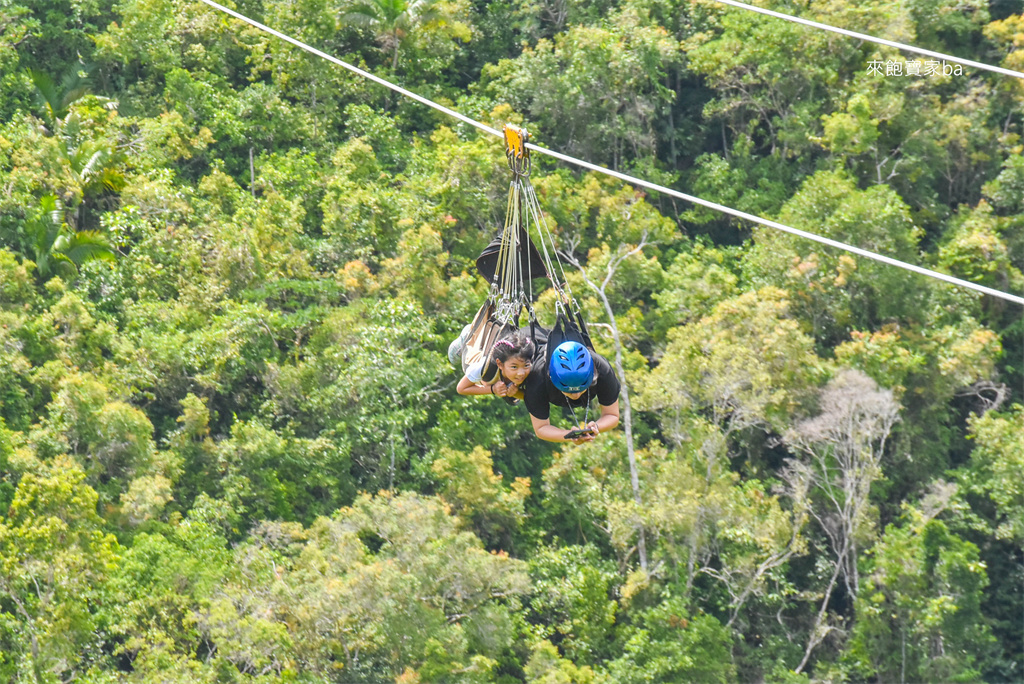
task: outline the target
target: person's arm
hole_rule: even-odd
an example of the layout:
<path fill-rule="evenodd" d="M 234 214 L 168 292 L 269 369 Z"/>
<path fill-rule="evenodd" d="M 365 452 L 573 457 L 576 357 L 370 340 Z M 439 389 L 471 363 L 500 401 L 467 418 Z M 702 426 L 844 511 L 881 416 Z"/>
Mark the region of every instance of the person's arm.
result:
<path fill-rule="evenodd" d="M 463 376 L 457 387 L 457 392 L 461 395 L 491 395 L 501 397 L 507 396 L 522 399 L 523 397 L 522 389 L 511 384 L 507 384 L 499 380 L 491 385 L 475 383 L 466 376 Z M 514 387 L 516 389 L 510 393 L 509 389 Z"/>
<path fill-rule="evenodd" d="M 498 380 L 491 387 L 495 396 L 502 397 L 511 397 L 519 399 L 523 399 L 523 394 L 521 388 L 513 384 Z"/>
<path fill-rule="evenodd" d="M 484 395 L 491 394 L 491 386 L 478 384 L 469 379 L 467 375 L 463 377 L 458 384 L 457 391 L 460 395 Z"/>
<path fill-rule="evenodd" d="M 596 421 L 591 421 L 587 426 L 597 428 L 599 433 L 607 432 L 615 428 L 619 423 L 620 414 L 619 411 L 619 403 L 617 399 L 612 405 L 606 406 L 600 405 L 600 415 Z"/>
<path fill-rule="evenodd" d="M 596 357 L 595 364 L 600 370 L 597 386 L 597 391 L 600 414 L 596 421 L 588 422 L 588 427 L 595 428 L 600 433 L 609 431 L 618 426 L 620 414 L 619 407 L 619 397 L 621 386 L 607 361 L 600 357 Z"/>
<path fill-rule="evenodd" d="M 600 406 L 601 410 L 601 414 L 596 421 L 590 421 L 586 427 L 592 430 L 593 435 L 592 439 L 599 434 L 612 430 L 619 424 L 619 411 L 618 400 L 614 404 L 607 406 Z"/>
<path fill-rule="evenodd" d="M 614 429 L 619 424 L 619 409 L 618 400 L 614 404 L 607 406 L 601 406 L 601 413 L 596 421 L 590 421 L 586 427 L 591 428 L 592 433 L 573 440 L 565 439 L 564 435 L 568 432 L 568 430 L 551 425 L 550 419 L 539 419 L 531 414 L 531 419 L 536 436 L 542 440 L 559 443 L 570 442 L 577 444 L 592 441 L 601 433 Z"/>
<path fill-rule="evenodd" d="M 596 434 L 592 433 L 571 440 L 564 437 L 569 430 L 557 427 L 550 423 L 550 418 L 544 419 L 537 418 L 531 414 L 531 419 L 536 436 L 545 441 L 560 443 L 573 442 L 571 443 L 580 444 L 591 441 L 596 438 Z"/>

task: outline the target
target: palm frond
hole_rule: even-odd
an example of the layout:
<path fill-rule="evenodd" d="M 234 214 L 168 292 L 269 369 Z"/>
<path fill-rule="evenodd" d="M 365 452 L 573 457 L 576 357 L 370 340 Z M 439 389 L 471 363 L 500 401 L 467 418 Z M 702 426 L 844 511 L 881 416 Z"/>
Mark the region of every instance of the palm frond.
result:
<path fill-rule="evenodd" d="M 60 104 L 61 104 L 62 116 L 70 109 L 70 106 L 90 92 L 90 89 L 88 85 L 82 85 L 65 92 Z"/>
<path fill-rule="evenodd" d="M 60 87 L 63 94 L 60 101 L 62 119 L 66 115 L 72 105 L 91 91 L 90 75 L 94 67 L 81 65 L 73 64 L 64 75 L 61 81 Z"/>
<path fill-rule="evenodd" d="M 93 260 L 115 261 L 116 255 L 105 235 L 98 231 L 91 230 L 76 232 L 68 238 L 66 247 L 60 252 L 78 266 Z"/>
<path fill-rule="evenodd" d="M 437 0 L 414 0 L 409 5 L 407 12 L 410 19 L 418 23 L 427 23 L 435 20 L 441 16 L 436 6 Z"/>
<path fill-rule="evenodd" d="M 54 194 L 43 196 L 40 200 L 40 206 L 43 211 L 43 215 L 44 219 L 60 227 L 63 223 L 63 211 L 64 209 L 62 201 Z"/>
<path fill-rule="evenodd" d="M 346 24 L 362 27 L 371 27 L 382 23 L 382 15 L 377 6 L 372 3 L 358 3 L 351 6 L 341 17 L 341 21 Z"/>
<path fill-rule="evenodd" d="M 51 122 L 60 117 L 61 105 L 61 98 L 58 87 L 54 79 L 47 73 L 37 69 L 28 68 L 26 72 L 35 87 L 37 99 Z"/>
<path fill-rule="evenodd" d="M 74 277 L 78 271 L 76 264 L 64 254 L 59 252 L 55 252 L 51 255 L 53 264 L 52 267 L 48 268 L 45 274 L 40 271 L 41 275 L 47 275 L 54 273 L 63 277 L 66 279 Z"/>
<path fill-rule="evenodd" d="M 93 178 L 102 174 L 106 165 L 110 159 L 110 152 L 108 148 L 104 147 L 100 147 L 90 155 L 88 160 L 81 167 L 79 174 L 84 183 L 89 183 Z M 89 151 L 84 151 L 87 155 Z"/>
<path fill-rule="evenodd" d="M 363 0 L 352 5 L 346 13 L 342 15 L 342 20 L 350 24 L 360 26 L 379 26 L 382 31 L 389 32 L 405 20 L 410 5 L 404 0 Z"/>
<path fill-rule="evenodd" d="M 37 274 L 43 278 L 51 274 L 51 263 L 56 257 L 55 247 L 61 240 L 64 227 L 63 205 L 55 195 L 46 195 L 40 199 L 39 209 L 40 213 L 26 224 L 30 241 L 29 246 L 36 265 Z"/>
<path fill-rule="evenodd" d="M 36 219 L 29 222 L 28 226 L 31 236 L 33 250 L 37 263 L 45 263 L 47 255 L 54 249 L 54 245 L 58 241 L 64 224 L 63 207 L 59 199 L 51 194 L 40 199 L 41 215 Z"/>
<path fill-rule="evenodd" d="M 99 176 L 99 181 L 107 189 L 115 192 L 120 191 L 125 185 L 125 176 L 119 171 L 109 166 L 104 168 Z"/>
<path fill-rule="evenodd" d="M 93 67 L 74 64 L 64 75 L 59 83 L 49 74 L 40 70 L 30 68 L 25 71 L 35 87 L 37 99 L 43 108 L 49 124 L 52 125 L 66 116 L 72 104 L 90 92 L 89 74 Z M 86 72 L 84 77 L 81 72 Z"/>

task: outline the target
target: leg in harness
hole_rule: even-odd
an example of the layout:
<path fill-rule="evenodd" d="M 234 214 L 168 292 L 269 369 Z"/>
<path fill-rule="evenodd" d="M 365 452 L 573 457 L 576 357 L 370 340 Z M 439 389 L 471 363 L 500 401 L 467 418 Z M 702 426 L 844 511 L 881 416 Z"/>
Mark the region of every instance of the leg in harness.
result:
<path fill-rule="evenodd" d="M 550 277 L 542 256 L 529 237 L 528 224 L 529 213 L 524 207 L 525 189 L 529 184 L 530 158 L 525 146 L 528 133 L 514 127 L 506 127 L 506 153 L 513 178 L 509 188 L 507 212 L 503 228 L 477 259 L 478 270 L 491 284 L 488 297 L 472 321 L 449 348 L 449 358 L 454 364 L 456 356 L 460 357 L 464 376 L 458 387 L 459 394 L 492 394 L 509 399 L 522 396 L 520 388 L 533 365 L 537 339 L 547 339 L 540 331 L 533 307 L 532 282 L 534 278 Z M 520 332 L 520 319 L 524 310 L 528 314 L 529 332 Z"/>

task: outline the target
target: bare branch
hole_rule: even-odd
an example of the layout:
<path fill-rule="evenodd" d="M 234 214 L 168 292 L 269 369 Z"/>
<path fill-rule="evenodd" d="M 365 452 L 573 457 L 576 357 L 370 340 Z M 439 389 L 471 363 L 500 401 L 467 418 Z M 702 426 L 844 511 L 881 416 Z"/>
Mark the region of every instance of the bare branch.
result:
<path fill-rule="evenodd" d="M 899 418 L 900 407 L 889 390 L 882 390 L 867 376 L 857 371 L 843 371 L 821 392 L 821 414 L 797 425 L 785 438 L 786 443 L 806 459 L 790 461 L 783 477 L 808 485 L 821 494 L 828 511 L 820 511 L 812 504 L 809 511 L 825 532 L 835 555 L 832 576 L 825 591 L 804 656 L 795 672 L 800 672 L 807 663 L 813 650 L 832 629 L 825 626 L 828 602 L 837 583 L 841 578 L 851 598 L 855 598 L 859 590 L 857 531 L 867 523 L 870 487 L 881 473 L 880 465 L 891 430 Z"/>
<path fill-rule="evenodd" d="M 635 503 L 642 508 L 642 504 L 632 429 L 632 414 L 628 388 L 624 371 L 622 347 L 622 340 L 611 304 L 606 290 L 619 267 L 625 259 L 640 252 L 647 244 L 647 232 L 644 231 L 639 245 L 627 249 L 622 254 L 623 244 L 616 250 L 618 255 L 609 261 L 605 278 L 600 286 L 592 281 L 580 261 L 570 252 L 559 252 L 570 264 L 577 268 L 587 286 L 592 289 L 601 301 L 609 322 L 606 324 L 611 332 L 615 350 L 615 366 L 620 382 L 620 394 L 623 406 L 622 419 L 626 440 L 631 482 Z M 642 523 L 637 521 L 638 538 L 637 549 L 641 566 L 644 571 L 648 570 L 645 534 Z"/>
<path fill-rule="evenodd" d="M 956 391 L 956 396 L 974 398 L 982 405 L 981 412 L 983 414 L 991 410 L 996 410 L 1009 398 L 1009 389 L 1007 385 L 987 380 L 979 380 L 969 386 Z"/>

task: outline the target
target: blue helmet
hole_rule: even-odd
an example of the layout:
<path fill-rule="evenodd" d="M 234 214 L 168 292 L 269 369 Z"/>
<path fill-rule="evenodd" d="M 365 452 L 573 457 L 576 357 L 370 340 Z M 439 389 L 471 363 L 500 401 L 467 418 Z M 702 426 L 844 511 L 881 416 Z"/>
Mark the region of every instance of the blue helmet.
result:
<path fill-rule="evenodd" d="M 554 386 L 563 393 L 575 393 L 585 391 L 591 384 L 594 377 L 594 364 L 593 359 L 588 349 L 580 343 L 573 341 L 566 341 L 556 347 L 549 362 L 549 376 Z"/>

